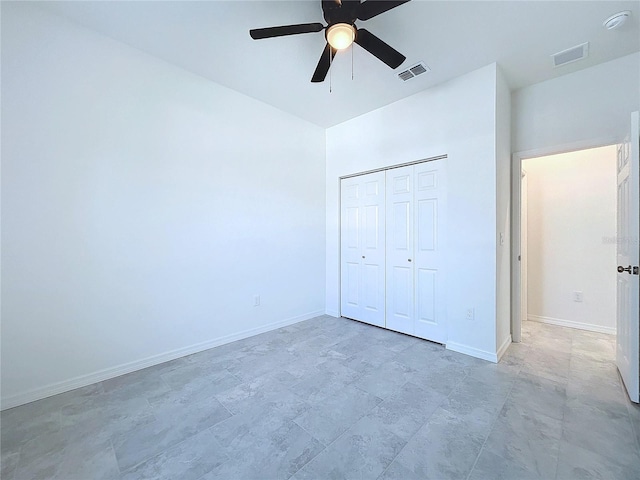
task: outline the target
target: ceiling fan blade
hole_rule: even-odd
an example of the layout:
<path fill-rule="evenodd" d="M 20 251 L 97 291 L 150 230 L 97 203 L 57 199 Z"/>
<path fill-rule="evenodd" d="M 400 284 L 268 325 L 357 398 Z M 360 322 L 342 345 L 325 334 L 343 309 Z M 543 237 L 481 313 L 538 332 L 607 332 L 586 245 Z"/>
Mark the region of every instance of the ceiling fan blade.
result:
<path fill-rule="evenodd" d="M 261 39 L 308 33 L 313 33 L 322 31 L 324 29 L 324 25 L 320 23 L 308 23 L 306 24 L 300 24 L 254 29 L 250 30 L 250 35 L 254 40 Z"/>
<path fill-rule="evenodd" d="M 355 43 L 356 43 L 393 69 L 395 69 L 403 63 L 406 57 L 373 34 L 364 29 L 358 29 L 356 33 Z"/>
<path fill-rule="evenodd" d="M 398 0 L 394 1 L 380 0 L 367 0 L 361 4 L 358 15 L 358 19 L 365 21 L 370 19 L 378 15 L 410 1 L 411 0 Z"/>
<path fill-rule="evenodd" d="M 311 82 L 315 83 L 319 83 L 324 81 L 329 70 L 333 59 L 337 51 L 334 49 L 327 43 L 323 51 L 319 61 L 312 77 Z"/>

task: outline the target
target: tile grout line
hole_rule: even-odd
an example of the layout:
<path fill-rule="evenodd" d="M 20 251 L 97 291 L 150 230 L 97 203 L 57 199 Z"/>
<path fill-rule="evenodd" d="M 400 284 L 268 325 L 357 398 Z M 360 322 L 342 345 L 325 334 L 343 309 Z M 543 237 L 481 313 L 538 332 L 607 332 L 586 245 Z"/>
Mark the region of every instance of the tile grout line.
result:
<path fill-rule="evenodd" d="M 554 478 L 557 480 L 560 463 L 560 452 L 565 430 L 565 413 L 567 406 L 568 402 L 568 398 L 567 391 L 569 383 L 571 376 L 571 369 L 572 359 L 574 358 L 573 349 L 574 338 L 577 332 L 573 331 L 571 337 L 570 353 L 569 364 L 569 372 L 565 386 L 565 398 L 562 413 L 560 436 L 558 443 L 558 456 L 556 461 L 556 465 L 555 474 Z"/>
<path fill-rule="evenodd" d="M 109 444 L 113 453 L 113 457 L 115 461 L 119 476 L 121 478 L 123 474 L 123 472 L 117 459 L 116 455 L 115 450 L 111 436 L 109 436 Z"/>
<path fill-rule="evenodd" d="M 322 450 L 315 456 L 307 462 L 301 467 L 295 473 L 288 478 L 290 478 L 295 475 L 307 465 L 310 463 L 322 453 L 328 449 L 332 445 L 336 442 L 352 427 L 367 415 L 364 415 L 354 422 L 337 437 L 326 445 L 324 449 Z M 382 402 L 371 408 L 368 413 L 370 413 L 373 409 L 378 407 L 382 403 L 385 401 L 382 398 Z M 367 392 L 363 390 L 363 392 L 378 398 L 381 398 Z M 300 426 L 295 420 L 291 420 L 299 426 Z M 321 444 L 325 444 L 318 439 L 317 439 Z M 313 438 L 316 438 L 308 432 Z M 354 385 L 355 388 L 359 388 L 358 387 Z M 302 401 L 306 402 L 303 398 Z M 302 426 L 301 428 L 306 431 Z"/>
<path fill-rule="evenodd" d="M 286 479 L 288 479 L 294 476 L 323 452 L 327 450 L 328 445 L 323 444 L 325 443 L 318 439 L 299 424 L 295 420 L 290 421 L 296 425 L 313 438 L 317 440 L 323 447 L 318 453 L 311 458 L 301 466 Z"/>
<path fill-rule="evenodd" d="M 109 440 L 111 443 L 119 470 L 121 474 L 129 472 L 135 468 L 148 461 L 161 455 L 192 438 L 216 426 L 226 420 L 234 416 L 215 396 L 213 397 L 230 415 L 230 417 L 225 418 L 206 428 L 186 437 L 178 442 L 172 444 L 162 451 L 145 458 L 141 461 L 123 471 L 120 467 L 115 450 L 113 446 L 113 439 L 114 435 L 109 436 Z M 158 421 L 158 417 L 155 416 L 154 407 L 151 406 L 153 416 L 154 416 L 154 423 Z M 129 431 L 136 430 L 141 427 L 149 426 L 151 423 L 141 425 Z M 148 399 L 145 400 L 149 403 Z"/>
<path fill-rule="evenodd" d="M 492 422 L 487 434 L 473 464 L 466 477 L 466 480 L 469 480 L 475 468 L 480 457 L 483 452 L 487 441 L 493 431 L 495 427 L 495 424 L 498 420 L 503 409 L 513 390 L 517 381 L 520 376 L 520 373 L 518 373 L 511 386 L 504 400 L 499 409 L 498 414 Z"/>
<path fill-rule="evenodd" d="M 429 421 L 434 414 L 442 405 L 449 397 L 445 396 L 443 400 L 436 407 L 431 414 L 420 427 L 416 429 L 416 430 L 407 440 L 403 446 L 390 462 L 380 475 L 377 477 L 379 478 L 383 476 L 406 447 L 411 441 L 419 432 Z M 404 385 L 411 382 L 407 381 Z M 456 388 L 454 387 L 452 391 Z"/>

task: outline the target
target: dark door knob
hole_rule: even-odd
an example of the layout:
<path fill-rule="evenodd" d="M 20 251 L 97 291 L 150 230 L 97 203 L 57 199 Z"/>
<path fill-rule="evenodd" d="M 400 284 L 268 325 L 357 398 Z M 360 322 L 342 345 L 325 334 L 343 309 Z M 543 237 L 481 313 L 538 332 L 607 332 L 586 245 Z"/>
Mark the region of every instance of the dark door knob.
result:
<path fill-rule="evenodd" d="M 631 266 L 629 266 L 625 268 L 621 266 L 618 266 L 617 269 L 618 273 L 623 273 L 625 271 L 631 274 Z"/>

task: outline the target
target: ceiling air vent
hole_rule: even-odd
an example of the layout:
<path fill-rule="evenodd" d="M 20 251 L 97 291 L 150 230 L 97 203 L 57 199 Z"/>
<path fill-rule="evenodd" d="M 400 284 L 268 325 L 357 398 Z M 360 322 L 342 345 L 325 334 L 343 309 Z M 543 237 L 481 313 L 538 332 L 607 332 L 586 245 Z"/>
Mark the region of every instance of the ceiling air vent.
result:
<path fill-rule="evenodd" d="M 586 58 L 588 55 L 588 49 L 589 43 L 587 42 L 582 44 L 563 51 L 557 53 L 552 55 L 554 67 L 556 67 L 577 61 Z"/>
<path fill-rule="evenodd" d="M 414 77 L 414 73 L 413 75 L 409 70 L 406 70 L 397 75 L 400 76 L 398 77 L 404 81 L 408 80 Z"/>
<path fill-rule="evenodd" d="M 399 73 L 398 76 L 401 80 L 406 81 L 419 75 L 430 71 L 430 69 L 427 65 L 421 62 Z"/>
<path fill-rule="evenodd" d="M 418 64 L 408 70 L 412 71 L 410 72 L 416 76 L 420 74 L 425 73 L 427 70 L 423 64 Z"/>

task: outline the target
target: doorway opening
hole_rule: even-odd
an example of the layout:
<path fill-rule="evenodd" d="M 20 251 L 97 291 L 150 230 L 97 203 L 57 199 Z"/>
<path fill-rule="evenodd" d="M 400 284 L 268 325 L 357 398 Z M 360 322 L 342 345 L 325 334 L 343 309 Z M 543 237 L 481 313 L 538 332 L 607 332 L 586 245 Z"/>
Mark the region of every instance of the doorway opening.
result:
<path fill-rule="evenodd" d="M 616 204 L 617 200 L 616 175 L 617 145 L 600 147 L 522 160 L 521 221 L 521 260 L 522 278 L 521 301 L 522 320 L 545 323 L 616 335 Z"/>
<path fill-rule="evenodd" d="M 523 285 L 521 281 L 521 213 L 522 167 L 524 161 L 558 153 L 575 152 L 610 145 L 616 151 L 615 168 L 616 205 L 614 214 L 608 216 L 615 218 L 615 229 L 608 233 L 609 226 L 597 233 L 587 231 L 586 236 L 591 238 L 591 248 L 599 239 L 600 251 L 592 255 L 601 256 L 604 248 L 610 246 L 616 250 L 616 261 L 610 269 L 617 273 L 616 281 L 611 283 L 616 285 L 614 355 L 615 363 L 630 400 L 637 403 L 640 397 L 640 308 L 639 268 L 640 251 L 638 247 L 640 235 L 640 190 L 638 173 L 640 169 L 640 112 L 631 112 L 630 127 L 621 144 L 614 141 L 577 145 L 559 150 L 514 153 L 512 160 L 512 260 L 512 291 L 512 337 L 514 342 L 522 342 L 523 307 L 521 300 Z M 554 189 L 555 193 L 561 192 L 549 203 L 551 212 L 581 196 L 594 196 L 593 191 L 581 192 L 576 180 L 583 172 L 582 163 L 565 182 Z M 574 244 L 569 252 L 582 252 L 569 263 L 561 256 L 555 271 L 559 277 L 574 278 L 567 273 L 579 268 L 588 279 L 593 276 L 589 269 L 594 260 L 589 251 L 581 250 Z M 573 228 L 574 217 L 585 217 L 596 224 L 603 211 L 603 202 L 599 201 L 583 207 L 580 211 L 564 216 L 562 230 L 569 231 Z M 525 269 L 531 269 L 531 205 L 527 205 L 526 260 Z M 564 294 L 569 293 L 572 301 L 576 303 L 585 303 L 587 292 L 564 286 Z M 582 325 L 570 324 L 565 325 L 583 328 L 587 326 L 594 330 L 602 329 L 603 325 L 580 321 Z M 527 322 L 532 313 L 530 299 L 525 298 L 525 307 Z M 531 204 L 531 176 L 526 183 L 527 191 L 526 202 Z M 531 275 L 527 272 L 526 297 L 531 293 Z M 599 189 L 598 184 L 608 183 L 603 176 L 590 185 L 595 189 Z M 559 249 L 562 243 L 555 241 L 550 244 L 550 249 Z M 562 165 L 556 161 L 556 168 Z M 611 328 L 609 324 L 603 328 Z"/>

